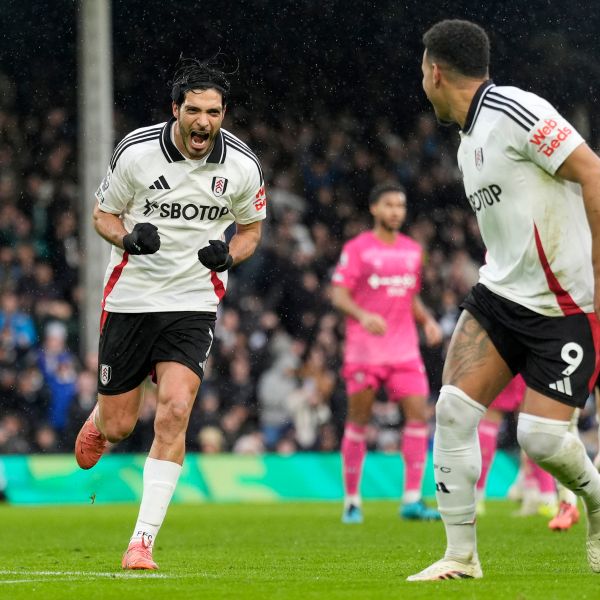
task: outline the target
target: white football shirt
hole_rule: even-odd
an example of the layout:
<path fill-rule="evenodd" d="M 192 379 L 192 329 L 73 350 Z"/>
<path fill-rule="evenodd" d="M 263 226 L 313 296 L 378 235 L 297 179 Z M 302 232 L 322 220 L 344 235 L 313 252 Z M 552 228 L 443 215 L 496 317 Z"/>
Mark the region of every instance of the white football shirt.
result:
<path fill-rule="evenodd" d="M 199 161 L 188 159 L 179 152 L 172 139 L 174 118 L 167 122 L 135 130 L 124 138 L 115 148 L 107 174 L 96 193 L 100 210 L 121 216 L 125 229 L 131 232 L 136 223 L 148 222 L 157 226 L 161 241 L 160 251 L 151 255 L 131 255 L 114 245 L 105 277 L 103 309 L 109 312 L 132 313 L 179 311 L 215 311 L 227 285 L 227 272 L 219 273 L 210 271 L 198 261 L 197 251 L 208 244 L 209 239 L 223 239 L 224 232 L 231 223 L 247 224 L 266 218 L 266 195 L 260 162 L 248 146 L 228 131 L 221 129 L 210 155 Z"/>
<path fill-rule="evenodd" d="M 493 292 L 543 315 L 558 316 L 580 312 L 593 312 L 593 274 L 591 258 L 591 237 L 580 187 L 557 176 L 556 172 L 568 156 L 584 141 L 574 127 L 561 116 L 551 104 L 536 95 L 514 87 L 495 86 L 490 80 L 480 87 L 472 101 L 461 137 L 458 158 L 467 197 L 477 217 L 481 234 L 487 249 L 486 261 L 480 270 L 480 282 Z"/>

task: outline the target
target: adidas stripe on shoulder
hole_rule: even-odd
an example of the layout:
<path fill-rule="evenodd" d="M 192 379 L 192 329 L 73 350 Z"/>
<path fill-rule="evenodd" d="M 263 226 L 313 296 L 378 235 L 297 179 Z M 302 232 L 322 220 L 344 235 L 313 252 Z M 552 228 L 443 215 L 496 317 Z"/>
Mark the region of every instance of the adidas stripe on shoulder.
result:
<path fill-rule="evenodd" d="M 228 132 L 222 130 L 226 146 L 244 155 L 253 161 L 259 172 L 260 183 L 262 186 L 264 182 L 264 178 L 259 159 L 250 149 L 246 144 Z"/>
<path fill-rule="evenodd" d="M 127 135 L 116 147 L 111 158 L 110 165 L 112 171 L 115 167 L 119 158 L 126 149 L 130 146 L 158 138 L 164 124 L 161 124 L 139 129 Z"/>

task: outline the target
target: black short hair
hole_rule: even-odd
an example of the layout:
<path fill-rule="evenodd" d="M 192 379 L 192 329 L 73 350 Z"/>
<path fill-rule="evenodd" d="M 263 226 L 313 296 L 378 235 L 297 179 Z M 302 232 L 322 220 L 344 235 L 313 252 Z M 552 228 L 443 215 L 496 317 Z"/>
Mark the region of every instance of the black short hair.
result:
<path fill-rule="evenodd" d="M 395 193 L 400 193 L 406 196 L 406 192 L 404 187 L 398 183 L 392 182 L 387 182 L 379 184 L 372 188 L 369 194 L 368 200 L 369 206 L 376 204 L 384 194 L 392 192 Z"/>
<path fill-rule="evenodd" d="M 487 76 L 490 58 L 490 45 L 488 36 L 484 29 L 475 23 L 464 20 L 453 19 L 440 21 L 431 27 L 423 36 L 423 42 L 430 60 L 444 62 L 463 75 L 477 78 Z"/>
<path fill-rule="evenodd" d="M 222 66 L 218 61 L 218 57 L 214 57 L 203 61 L 193 58 L 188 58 L 180 57 L 175 69 L 172 81 L 170 82 L 171 88 L 171 98 L 179 107 L 184 102 L 185 96 L 188 91 L 198 89 L 203 90 L 210 89 L 214 89 L 221 93 L 224 107 L 227 103 L 230 87 L 230 83 Z"/>

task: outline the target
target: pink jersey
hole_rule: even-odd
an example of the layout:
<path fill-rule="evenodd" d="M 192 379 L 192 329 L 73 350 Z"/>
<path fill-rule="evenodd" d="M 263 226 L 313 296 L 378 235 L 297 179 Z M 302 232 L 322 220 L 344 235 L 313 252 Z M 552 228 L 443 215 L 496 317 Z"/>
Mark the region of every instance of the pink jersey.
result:
<path fill-rule="evenodd" d="M 357 320 L 347 316 L 346 323 L 345 364 L 381 365 L 402 363 L 420 357 L 417 328 L 413 314 L 413 299 L 420 289 L 421 279 L 422 249 L 416 242 L 404 235 L 399 234 L 394 244 L 385 244 L 370 231 L 356 236 L 345 244 L 332 279 L 333 283 L 348 289 L 355 303 L 368 312 L 380 314 L 387 321 L 387 331 L 382 337 L 365 331 Z"/>

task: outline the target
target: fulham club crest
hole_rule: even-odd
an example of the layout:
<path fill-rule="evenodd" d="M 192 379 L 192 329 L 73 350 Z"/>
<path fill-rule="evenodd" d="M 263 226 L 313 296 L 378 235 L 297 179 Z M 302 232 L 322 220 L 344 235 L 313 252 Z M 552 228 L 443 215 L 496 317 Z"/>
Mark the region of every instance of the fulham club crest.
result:
<path fill-rule="evenodd" d="M 228 182 L 227 178 L 222 177 L 218 177 L 214 176 L 212 180 L 212 191 L 215 196 L 219 197 L 223 196 L 226 190 Z"/>
<path fill-rule="evenodd" d="M 112 374 L 112 371 L 111 366 L 105 364 L 101 364 L 100 367 L 100 381 L 102 385 L 106 385 L 110 382 Z"/>
<path fill-rule="evenodd" d="M 475 164 L 477 169 L 480 170 L 482 169 L 484 161 L 483 153 L 483 149 L 480 147 L 475 149 Z"/>

